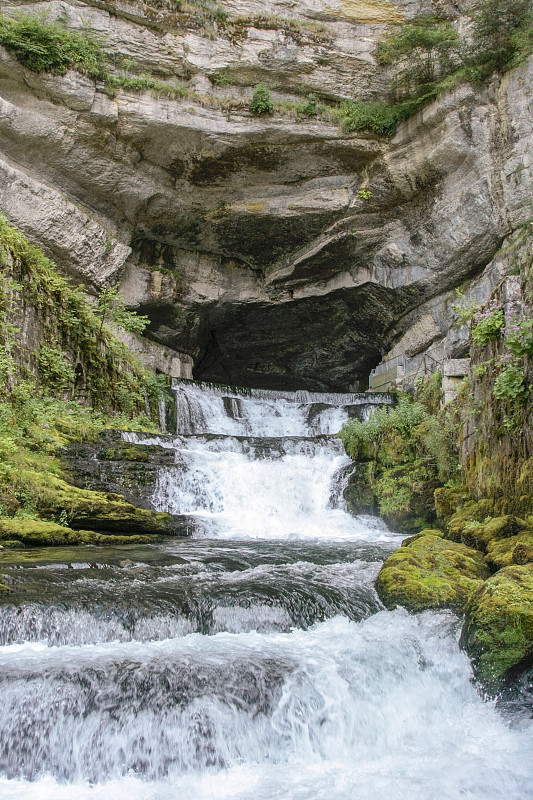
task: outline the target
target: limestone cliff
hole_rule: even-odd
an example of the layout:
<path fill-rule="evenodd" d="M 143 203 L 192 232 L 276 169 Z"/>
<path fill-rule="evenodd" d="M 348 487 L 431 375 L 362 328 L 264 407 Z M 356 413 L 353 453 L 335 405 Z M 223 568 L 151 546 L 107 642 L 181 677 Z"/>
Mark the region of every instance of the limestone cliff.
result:
<path fill-rule="evenodd" d="M 47 10 L 50 20 L 61 16 L 72 29 L 88 24 L 100 35 L 118 76 L 125 68 L 180 84 L 173 96 L 110 87 L 72 70 L 62 77 L 30 72 L 0 47 L 0 209 L 67 272 L 93 289 L 119 281 L 127 303 L 152 319 L 148 335 L 155 341 L 192 358 L 196 378 L 276 388 L 364 389 L 367 373 L 392 347 L 413 354 L 428 349 L 460 357 L 468 343 L 448 302 L 459 285 L 482 302 L 510 265 L 498 252 L 505 240 L 531 217 L 533 132 L 529 102 L 533 87 L 533 60 L 480 89 L 465 84 L 400 125 L 393 139 L 345 132 L 331 120 L 299 115 L 296 102 L 312 91 L 324 100 L 377 97 L 384 92 L 388 74 L 376 62 L 376 44 L 386 24 L 436 9 L 459 13 L 442 3 L 374 0 L 227 1 L 217 7 L 189 4 L 53 0 L 31 4 L 0 4 L 4 13 Z M 257 118 L 248 109 L 253 85 L 265 80 L 277 105 L 274 115 Z"/>

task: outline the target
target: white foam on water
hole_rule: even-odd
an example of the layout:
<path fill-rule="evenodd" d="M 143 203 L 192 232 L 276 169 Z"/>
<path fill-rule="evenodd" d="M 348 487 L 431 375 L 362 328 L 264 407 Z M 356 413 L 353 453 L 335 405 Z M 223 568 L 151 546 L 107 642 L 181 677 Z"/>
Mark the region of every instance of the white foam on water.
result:
<path fill-rule="evenodd" d="M 287 630 L 292 598 L 290 581 L 282 586 L 286 605 L 268 605 L 278 564 L 262 565 L 254 559 L 249 571 L 220 566 L 221 601 L 213 607 L 211 636 L 189 633 L 183 619 L 159 616 L 126 628 L 117 620 L 94 619 L 87 612 L 61 609 L 33 620 L 15 618 L 5 630 L 10 642 L 24 631 L 43 640 L 0 646 L 0 797 L 21 800 L 330 800 L 520 800 L 530 797 L 533 777 L 533 726 L 517 717 L 512 725 L 476 692 L 467 656 L 458 649 L 457 618 L 446 612 L 410 615 L 402 610 L 380 612 L 357 624 L 340 615 L 306 629 Z M 292 558 L 294 600 L 304 585 L 317 609 L 310 621 L 316 620 L 336 586 L 341 591 L 343 608 L 355 611 L 362 586 L 368 588 L 379 566 L 375 561 L 366 567 L 345 560 L 332 568 L 330 543 L 357 540 L 392 545 L 402 539 L 373 517 L 351 517 L 343 508 L 342 490 L 350 463 L 337 439 L 308 438 L 336 429 L 350 404 L 366 401 L 359 396 L 313 396 L 178 384 L 178 435 L 146 438 L 128 433 L 128 440 L 159 444 L 175 450 L 176 466 L 161 468 L 154 498 L 156 508 L 194 519 L 198 531 L 217 539 L 262 539 L 285 548 L 310 549 L 310 539 L 329 551 L 326 565 Z M 224 593 L 224 582 L 237 593 L 241 584 L 245 603 L 237 609 Z M 67 621 L 73 631 L 68 645 L 53 637 L 55 628 Z M 169 590 L 183 578 L 177 570 L 157 579 Z M 134 591 L 148 591 L 146 575 L 135 574 L 130 585 Z M 266 544 L 234 544 L 248 551 Z M 345 589 L 353 578 L 353 595 Z M 90 581 L 96 596 L 98 581 Z"/>
<path fill-rule="evenodd" d="M 362 518 L 355 518 L 344 511 L 341 492 L 338 500 L 340 507 L 331 507 L 336 476 L 350 463 L 350 459 L 339 451 L 340 442 L 322 443 L 305 442 L 305 448 L 294 446 L 296 452 L 274 457 L 257 458 L 242 452 L 240 447 L 231 448 L 231 440 L 226 440 L 227 449 L 217 448 L 213 452 L 212 443 L 193 442 L 179 450 L 181 464 L 175 468 L 161 468 L 152 500 L 155 509 L 193 518 L 204 535 L 214 538 L 353 540 L 380 542 L 398 540 L 399 536 L 383 528 L 377 530 Z"/>
<path fill-rule="evenodd" d="M 22 719 L 10 717 L 16 705 L 10 691 L 21 693 L 27 715 L 26 724 L 40 724 L 55 703 L 55 732 L 43 728 L 42 773 L 33 781 L 0 779 L 1 798 L 33 800 L 98 798 L 228 800 L 406 800 L 460 800 L 525 800 L 531 789 L 533 732 L 531 723 L 512 728 L 497 712 L 492 703 L 483 701 L 473 686 L 468 659 L 457 647 L 456 624 L 451 614 L 430 612 L 414 617 L 400 610 L 379 613 L 359 624 L 337 617 L 304 632 L 297 629 L 290 634 L 222 633 L 208 638 L 195 634 L 169 642 L 110 644 L 84 647 L 42 648 L 37 645 L 0 647 L 0 664 L 8 669 L 8 690 L 0 715 L 3 745 Z M 168 697 L 165 687 L 171 679 L 173 664 L 188 667 L 185 695 Z M 71 683 L 68 700 L 54 693 L 53 679 L 43 685 L 42 675 L 53 677 L 54 673 L 80 675 L 81 683 Z M 94 708 L 89 684 L 98 665 L 101 671 L 99 695 L 107 700 L 105 707 Z M 65 784 L 53 766 L 70 758 L 80 773 Z M 137 705 L 138 687 L 159 674 L 160 680 L 151 683 L 151 707 Z M 144 735 L 154 742 L 142 760 L 136 756 L 139 741 Z M 19 679 L 10 684 L 14 659 L 18 661 Z M 91 784 L 82 774 L 92 770 Z M 117 665 L 128 663 L 124 676 Z M 167 672 L 156 672 L 164 662 Z M 205 736 L 197 738 L 200 724 Z"/>

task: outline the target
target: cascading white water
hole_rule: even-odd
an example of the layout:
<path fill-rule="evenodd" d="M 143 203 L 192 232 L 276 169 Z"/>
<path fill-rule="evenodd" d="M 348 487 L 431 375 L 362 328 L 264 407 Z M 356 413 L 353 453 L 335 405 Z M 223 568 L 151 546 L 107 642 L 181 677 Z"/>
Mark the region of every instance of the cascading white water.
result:
<path fill-rule="evenodd" d="M 179 436 L 169 443 L 168 438 L 161 443 L 176 450 L 176 468 L 161 469 L 153 499 L 154 508 L 177 515 L 188 515 L 197 533 L 213 537 L 356 539 L 392 540 L 385 527 L 379 531 L 344 512 L 339 476 L 347 477 L 346 469 L 350 463 L 339 440 L 332 437 L 348 418 L 350 408 L 356 408 L 359 418 L 366 418 L 378 402 L 390 402 L 390 396 L 369 397 L 363 394 L 316 394 L 242 390 L 183 382 L 175 382 Z M 157 438 L 129 434 L 128 439 L 141 443 L 157 443 Z"/>
<path fill-rule="evenodd" d="M 384 526 L 380 532 L 346 513 L 342 507 L 342 497 L 335 489 L 337 476 L 346 474 L 346 468 L 350 463 L 339 440 L 282 439 L 273 444 L 264 440 L 239 440 L 232 437 L 209 439 L 196 436 L 176 441 L 177 467 L 161 469 L 153 499 L 154 507 L 177 515 L 187 515 L 195 525 L 196 531 L 214 537 L 288 538 L 369 539 L 373 541 L 395 538 Z"/>
<path fill-rule="evenodd" d="M 158 507 L 190 518 L 194 537 L 150 546 L 62 551 L 3 565 L 2 578 L 18 588 L 0 613 L 0 797 L 16 800 L 189 800 L 501 800 L 524 800 L 531 795 L 533 728 L 515 704 L 504 717 L 493 701 L 484 701 L 472 682 L 469 660 L 458 648 L 459 621 L 449 612 L 415 615 L 383 609 L 372 586 L 382 561 L 402 540 L 376 519 L 350 517 L 342 507 L 342 491 L 350 466 L 338 440 L 329 436 L 354 404 L 355 396 L 321 398 L 182 384 L 178 435 L 148 438 L 128 433 L 129 440 L 161 444 L 176 451 L 176 466 L 161 468 L 155 499 Z"/>
<path fill-rule="evenodd" d="M 261 437 L 308 436 L 337 433 L 351 412 L 363 419 L 368 417 L 372 407 L 393 402 L 389 394 L 335 394 L 300 392 L 293 393 L 268 390 L 249 390 L 205 384 L 196 384 L 189 381 L 173 381 L 177 410 L 177 434 L 210 433 Z"/>

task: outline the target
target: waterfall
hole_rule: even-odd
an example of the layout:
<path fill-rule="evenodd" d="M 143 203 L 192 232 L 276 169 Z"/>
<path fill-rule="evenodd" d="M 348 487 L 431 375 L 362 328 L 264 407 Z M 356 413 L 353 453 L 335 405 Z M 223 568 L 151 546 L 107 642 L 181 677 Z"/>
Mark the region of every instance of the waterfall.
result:
<path fill-rule="evenodd" d="M 179 797 L 200 800 L 442 800 L 523 800 L 531 795 L 533 735 L 530 694 L 511 693 L 507 703 L 485 700 L 474 685 L 468 659 L 458 646 L 460 622 L 450 611 L 415 614 L 383 608 L 373 586 L 382 562 L 402 541 L 377 518 L 349 516 L 343 505 L 343 490 L 353 467 L 335 434 L 348 416 L 366 417 L 378 402 L 391 402 L 390 396 L 351 395 L 257 391 L 181 381 L 175 384 L 178 430 L 171 435 L 123 434 L 130 441 L 170 448 L 175 464 L 160 468 L 152 503 L 159 509 L 188 517 L 193 537 L 142 544 L 39 551 L 4 557 L 1 578 L 17 590 L 0 596 L 0 797 L 15 800 L 172 800 Z"/>
<path fill-rule="evenodd" d="M 177 411 L 177 434 L 208 433 L 265 436 L 305 436 L 337 433 L 344 422 L 352 415 L 365 420 L 373 408 L 393 402 L 393 396 L 386 393 L 354 393 L 350 394 L 303 392 L 278 392 L 271 390 L 256 390 L 174 379 L 173 386 Z"/>

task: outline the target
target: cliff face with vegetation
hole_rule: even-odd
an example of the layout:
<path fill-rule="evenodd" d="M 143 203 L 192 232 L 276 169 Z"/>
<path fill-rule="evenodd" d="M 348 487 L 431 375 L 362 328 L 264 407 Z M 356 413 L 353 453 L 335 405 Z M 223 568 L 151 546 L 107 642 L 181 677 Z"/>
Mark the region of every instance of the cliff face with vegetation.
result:
<path fill-rule="evenodd" d="M 349 453 L 362 463 L 347 492 L 347 500 L 355 511 L 365 510 L 369 503 L 407 532 L 416 532 L 385 562 L 377 581 L 377 589 L 387 606 L 404 605 L 412 610 L 449 607 L 465 615 L 461 642 L 473 659 L 476 676 L 493 692 L 525 673 L 529 675 L 533 662 L 533 400 L 533 309 L 532 304 L 533 251 L 531 230 L 525 229 L 505 252 L 515 265 L 517 274 L 503 280 L 484 306 L 474 306 L 462 300 L 456 309 L 462 319 L 469 322 L 471 342 L 471 372 L 456 400 L 439 410 L 439 375 L 428 384 L 419 386 L 414 398 L 403 396 L 394 410 L 382 410 L 367 423 L 349 422 L 341 434 Z"/>
<path fill-rule="evenodd" d="M 396 66 L 378 58 L 377 43 L 390 28 L 423 13 L 441 13 L 459 30 L 469 18 L 447 3 L 325 0 L 294 4 L 232 0 L 215 4 L 73 2 L 1 3 L 8 18 L 21 11 L 43 12 L 75 33 L 89 28 L 102 51 L 83 51 L 76 69 L 35 72 L 6 37 L 0 51 L 0 209 L 69 274 L 92 290 L 119 283 L 127 304 L 150 317 L 149 337 L 194 361 L 194 377 L 258 386 L 337 389 L 366 387 L 367 372 L 394 346 L 411 355 L 441 345 L 451 357 L 465 353 L 465 329 L 456 327 L 450 300 L 459 285 L 481 302 L 508 267 L 497 252 L 530 217 L 532 129 L 528 100 L 532 91 L 533 63 L 526 61 L 513 70 L 478 83 L 462 82 L 397 125 L 375 114 L 361 127 L 361 109 L 352 102 L 386 101 Z M 255 86 L 268 85 L 266 105 L 251 104 Z"/>

